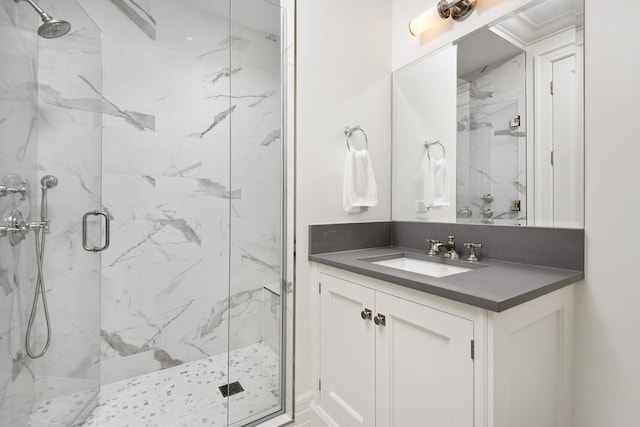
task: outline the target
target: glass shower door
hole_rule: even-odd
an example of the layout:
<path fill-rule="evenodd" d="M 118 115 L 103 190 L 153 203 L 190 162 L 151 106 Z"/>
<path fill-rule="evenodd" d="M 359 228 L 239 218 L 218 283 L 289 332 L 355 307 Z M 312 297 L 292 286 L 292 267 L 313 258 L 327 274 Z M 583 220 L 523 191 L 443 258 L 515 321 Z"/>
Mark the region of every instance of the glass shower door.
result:
<path fill-rule="evenodd" d="M 0 184 L 3 190 L 0 195 L 0 227 L 6 227 L 13 213 L 19 208 L 27 218 L 31 213 L 31 207 L 37 201 L 33 193 L 10 193 L 9 189 L 27 188 L 22 183 L 35 183 L 37 179 L 36 169 L 37 163 L 36 139 L 34 128 L 37 121 L 37 33 L 23 29 L 31 15 L 17 13 L 15 5 L 3 1 L 0 6 L 0 86 Z M 35 401 L 35 383 L 33 361 L 26 357 L 24 344 L 28 311 L 27 303 L 34 297 L 33 289 L 34 249 L 32 240 L 24 241 L 20 247 L 11 244 L 6 232 L 0 232 L 0 306 L 0 425 L 22 426 L 27 423 Z"/>
<path fill-rule="evenodd" d="M 56 176 L 58 185 L 48 191 L 48 215 L 50 219 L 50 231 L 47 237 L 43 267 L 52 335 L 51 344 L 46 354 L 36 361 L 36 404 L 32 417 L 32 425 L 75 425 L 81 423 L 96 406 L 100 382 L 99 347 L 100 329 L 101 253 L 93 249 L 105 246 L 104 218 L 88 214 L 83 231 L 83 217 L 86 212 L 102 211 L 102 115 L 105 105 L 100 95 L 102 87 L 102 43 L 100 30 L 75 0 L 44 0 L 39 4 L 52 15 L 71 22 L 72 30 L 68 35 L 53 39 L 39 39 L 38 176 Z M 39 305 L 38 341 L 44 341 L 46 330 L 42 325 L 42 307 Z"/>
<path fill-rule="evenodd" d="M 0 425 L 24 426 L 78 425 L 96 405 L 99 387 L 100 253 L 83 250 L 82 218 L 85 212 L 101 210 L 101 136 L 103 101 L 99 95 L 102 82 L 101 34 L 98 28 L 74 0 L 43 1 L 38 4 L 54 17 L 71 22 L 72 31 L 63 37 L 48 39 L 38 37 L 39 17 L 27 3 L 4 2 L 0 12 L 0 53 L 2 66 L 0 72 L 0 171 L 6 188 L 24 188 L 24 193 L 12 193 L 0 198 L 0 254 L 0 285 L 5 291 L 0 306 L 1 315 L 9 320 L 1 333 L 2 351 L 8 353 L 2 359 L 0 387 L 3 391 Z M 104 245 L 103 222 L 88 221 L 86 246 L 90 248 Z"/>
<path fill-rule="evenodd" d="M 239 196 L 231 199 L 230 236 L 230 264 L 229 379 L 237 392 L 228 398 L 228 425 L 238 426 L 248 424 L 281 411 L 284 393 L 283 320 L 284 294 L 283 290 L 284 264 L 284 204 L 283 103 L 283 10 L 271 2 L 260 0 L 233 0 L 232 5 L 231 44 L 231 96 L 232 104 L 230 144 L 231 188 Z"/>

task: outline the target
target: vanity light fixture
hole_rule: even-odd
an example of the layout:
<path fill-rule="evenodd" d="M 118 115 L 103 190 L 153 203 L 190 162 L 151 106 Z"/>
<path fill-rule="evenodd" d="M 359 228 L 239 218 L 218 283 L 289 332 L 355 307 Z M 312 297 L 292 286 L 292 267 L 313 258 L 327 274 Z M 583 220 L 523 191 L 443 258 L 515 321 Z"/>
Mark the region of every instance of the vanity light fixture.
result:
<path fill-rule="evenodd" d="M 455 0 L 449 3 L 447 0 L 440 0 L 435 9 L 432 8 L 415 18 L 409 23 L 409 27 L 410 33 L 414 36 L 418 36 L 433 26 L 437 21 L 439 16 L 442 19 L 446 19 L 450 17 L 456 21 L 461 21 L 465 19 L 471 14 L 474 9 L 476 4 L 476 0 Z"/>

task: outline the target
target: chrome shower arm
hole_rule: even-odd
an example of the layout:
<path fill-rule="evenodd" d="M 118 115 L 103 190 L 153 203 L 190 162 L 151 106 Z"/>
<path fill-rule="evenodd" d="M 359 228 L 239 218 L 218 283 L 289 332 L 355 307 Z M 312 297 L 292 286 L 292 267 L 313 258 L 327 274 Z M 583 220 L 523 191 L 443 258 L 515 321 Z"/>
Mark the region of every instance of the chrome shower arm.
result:
<path fill-rule="evenodd" d="M 45 21 L 51 19 L 51 16 L 50 16 L 32 0 L 13 0 L 17 3 L 24 1 L 31 5 L 34 10 L 38 13 L 43 21 Z"/>

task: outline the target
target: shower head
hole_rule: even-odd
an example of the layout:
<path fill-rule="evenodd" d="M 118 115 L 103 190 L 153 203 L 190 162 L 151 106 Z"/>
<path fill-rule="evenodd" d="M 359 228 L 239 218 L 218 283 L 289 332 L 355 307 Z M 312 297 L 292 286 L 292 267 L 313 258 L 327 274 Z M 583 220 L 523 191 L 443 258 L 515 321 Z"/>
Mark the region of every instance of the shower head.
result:
<path fill-rule="evenodd" d="M 66 34 L 70 31 L 71 27 L 70 23 L 66 21 L 62 20 L 51 19 L 45 21 L 38 29 L 38 33 L 41 37 L 49 39 L 54 38 L 60 37 Z"/>
<path fill-rule="evenodd" d="M 55 176 L 49 175 L 45 175 L 41 180 L 41 185 L 43 189 L 50 189 L 55 188 L 58 184 L 58 180 Z"/>
<path fill-rule="evenodd" d="M 66 34 L 70 31 L 71 27 L 70 23 L 66 21 L 54 19 L 49 15 L 32 0 L 13 0 L 17 3 L 24 1 L 30 4 L 39 15 L 43 23 L 38 29 L 39 36 L 50 39 L 60 37 Z"/>

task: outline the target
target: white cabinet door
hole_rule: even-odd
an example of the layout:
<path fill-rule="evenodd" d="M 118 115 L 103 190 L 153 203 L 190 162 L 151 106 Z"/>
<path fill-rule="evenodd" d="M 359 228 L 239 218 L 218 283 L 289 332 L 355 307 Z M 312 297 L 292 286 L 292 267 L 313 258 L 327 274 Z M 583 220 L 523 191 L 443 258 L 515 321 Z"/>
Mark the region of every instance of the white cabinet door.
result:
<path fill-rule="evenodd" d="M 321 383 L 320 399 L 324 407 L 340 426 L 348 427 L 355 426 L 364 426 L 371 427 L 375 425 L 375 324 L 369 319 L 362 319 L 361 314 L 364 309 L 375 310 L 375 291 L 353 283 L 322 274 L 321 279 L 321 325 L 320 342 L 321 371 L 320 375 Z"/>
<path fill-rule="evenodd" d="M 385 316 L 385 326 L 378 326 L 376 333 L 377 347 L 377 371 L 376 425 L 380 427 L 409 427 L 414 426 L 437 427 L 471 427 L 474 423 L 473 361 L 471 355 L 471 341 L 473 337 L 473 322 L 469 320 L 383 293 L 377 292 L 376 297 L 376 312 Z"/>

